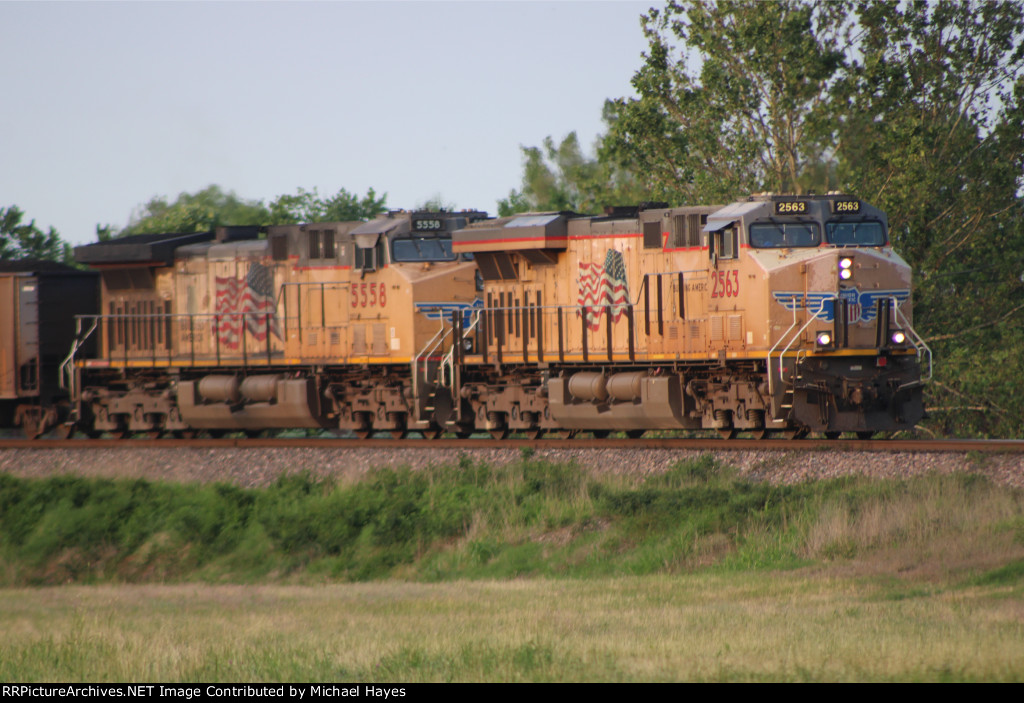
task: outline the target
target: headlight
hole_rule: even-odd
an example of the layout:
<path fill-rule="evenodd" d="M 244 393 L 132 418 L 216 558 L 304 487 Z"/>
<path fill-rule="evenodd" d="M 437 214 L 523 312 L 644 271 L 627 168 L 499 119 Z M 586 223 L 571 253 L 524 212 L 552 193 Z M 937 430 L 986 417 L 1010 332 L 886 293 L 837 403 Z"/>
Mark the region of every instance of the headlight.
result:
<path fill-rule="evenodd" d="M 839 277 L 843 280 L 849 280 L 852 276 L 853 259 L 849 257 L 844 257 L 839 260 Z"/>
<path fill-rule="evenodd" d="M 831 345 L 832 341 L 832 337 L 831 333 L 827 332 L 822 332 L 817 335 L 816 339 L 817 345 L 824 347 Z"/>
<path fill-rule="evenodd" d="M 906 342 L 907 338 L 905 332 L 898 330 L 892 333 L 891 338 L 892 343 L 898 345 L 902 345 Z"/>

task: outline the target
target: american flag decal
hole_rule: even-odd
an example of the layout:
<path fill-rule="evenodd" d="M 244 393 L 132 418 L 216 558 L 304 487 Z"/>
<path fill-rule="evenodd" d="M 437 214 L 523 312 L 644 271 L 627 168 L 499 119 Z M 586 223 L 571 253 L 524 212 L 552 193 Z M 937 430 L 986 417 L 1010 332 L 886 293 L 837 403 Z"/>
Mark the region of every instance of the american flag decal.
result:
<path fill-rule="evenodd" d="M 578 305 L 585 311 L 587 325 L 593 332 L 599 329 L 601 316 L 607 306 L 611 306 L 611 314 L 614 322 L 618 322 L 624 313 L 629 302 L 629 295 L 622 253 L 611 248 L 606 254 L 603 266 L 595 263 L 579 263 L 580 276 Z"/>
<path fill-rule="evenodd" d="M 268 332 L 281 340 L 283 335 L 276 314 L 276 305 L 272 272 L 262 264 L 252 263 L 244 280 L 231 277 L 216 276 L 216 291 L 215 312 L 219 315 L 216 332 L 222 345 L 230 349 L 238 349 L 241 341 L 243 316 L 246 324 L 246 336 L 265 342 Z"/>

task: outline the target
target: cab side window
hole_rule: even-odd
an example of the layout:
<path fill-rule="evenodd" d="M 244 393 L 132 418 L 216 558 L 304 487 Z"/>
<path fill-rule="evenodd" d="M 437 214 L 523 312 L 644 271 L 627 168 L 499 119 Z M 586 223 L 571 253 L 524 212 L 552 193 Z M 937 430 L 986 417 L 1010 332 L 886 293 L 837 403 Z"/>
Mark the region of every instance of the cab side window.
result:
<path fill-rule="evenodd" d="M 714 259 L 735 259 L 737 256 L 737 230 L 733 227 L 729 227 L 714 231 L 709 233 L 709 255 Z"/>
<path fill-rule="evenodd" d="M 370 248 L 356 248 L 355 264 L 356 268 L 365 271 L 372 271 L 376 270 L 378 266 L 377 255 L 377 246 Z"/>

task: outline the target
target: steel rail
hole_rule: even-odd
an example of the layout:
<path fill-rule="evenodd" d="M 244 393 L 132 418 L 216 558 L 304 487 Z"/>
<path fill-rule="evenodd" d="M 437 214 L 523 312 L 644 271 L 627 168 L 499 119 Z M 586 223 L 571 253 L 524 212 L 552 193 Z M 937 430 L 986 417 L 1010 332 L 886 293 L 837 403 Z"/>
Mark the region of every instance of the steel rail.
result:
<path fill-rule="evenodd" d="M 579 438 L 568 440 L 552 438 L 495 440 L 487 438 L 452 439 L 417 439 L 277 438 L 165 439 L 129 438 L 123 439 L 44 439 L 0 439 L 0 450 L 27 449 L 31 450 L 100 449 L 180 449 L 193 448 L 226 449 L 287 448 L 420 450 L 447 449 L 531 449 L 588 450 L 614 449 L 649 450 L 754 451 L 912 452 L 916 453 L 939 452 L 1024 453 L 1024 440 L 988 440 L 974 439 L 911 440 L 895 439 L 862 440 L 854 439 L 758 439 L 684 438 L 597 439 Z"/>

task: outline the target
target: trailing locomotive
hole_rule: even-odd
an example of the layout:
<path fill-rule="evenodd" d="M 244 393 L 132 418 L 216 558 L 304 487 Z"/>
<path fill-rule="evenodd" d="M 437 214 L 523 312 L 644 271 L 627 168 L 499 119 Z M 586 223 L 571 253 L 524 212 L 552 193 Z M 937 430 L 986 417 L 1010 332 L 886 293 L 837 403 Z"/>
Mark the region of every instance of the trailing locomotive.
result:
<path fill-rule="evenodd" d="M 488 432 L 493 436 L 624 432 L 635 437 L 649 430 L 716 430 L 728 438 L 743 430 L 757 435 L 894 431 L 911 429 L 923 416 L 922 363 L 930 376 L 930 351 L 912 328 L 910 267 L 889 247 L 886 214 L 852 196 L 755 196 L 727 206 L 616 209 L 599 218 L 568 213 L 532 213 L 490 220 L 483 212 L 392 212 L 375 220 L 259 228 L 223 228 L 211 233 L 136 236 L 77 248 L 75 257 L 101 273 L 99 312 L 79 315 L 74 346 L 61 371 L 71 410 L 62 430 L 119 435 L 319 428 L 353 431 L 357 436 Z"/>
<path fill-rule="evenodd" d="M 76 248 L 76 258 L 101 272 L 102 315 L 79 318 L 79 339 L 100 335 L 98 356 L 75 360 L 66 368 L 78 427 L 93 434 L 226 432 L 290 428 L 333 428 L 353 431 L 362 437 L 384 430 L 399 438 L 409 429 L 438 433 L 444 428 L 432 420 L 430 403 L 444 336 L 454 310 L 471 309 L 477 296 L 476 268 L 470 257 L 452 252 L 450 232 L 486 215 L 471 210 L 458 213 L 394 212 L 369 222 L 343 222 L 259 228 L 220 228 L 217 232 L 186 235 L 143 235 Z"/>

